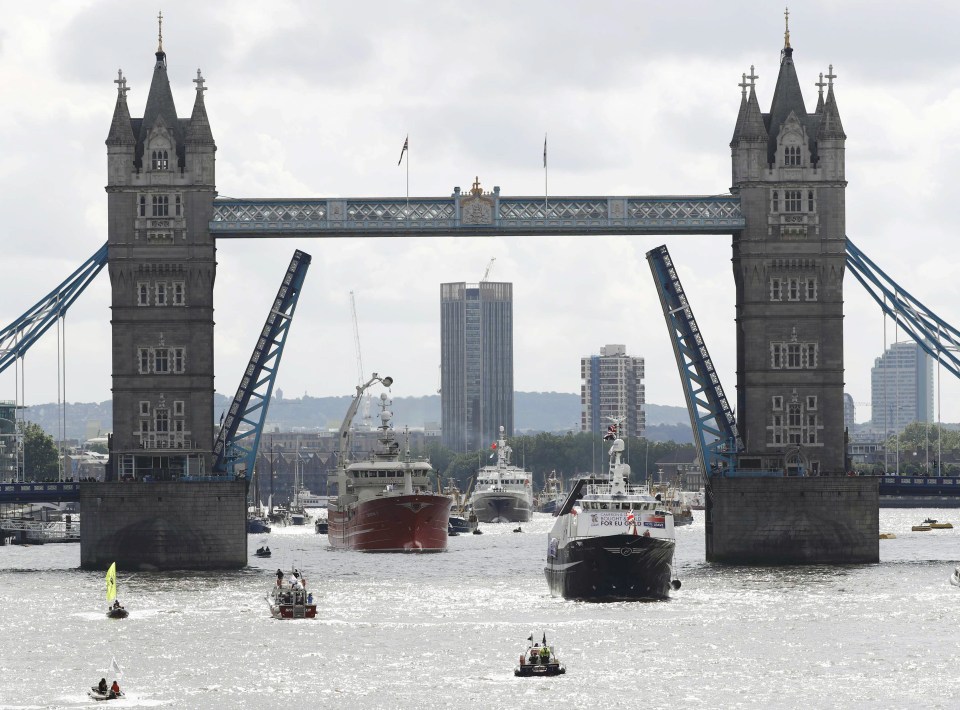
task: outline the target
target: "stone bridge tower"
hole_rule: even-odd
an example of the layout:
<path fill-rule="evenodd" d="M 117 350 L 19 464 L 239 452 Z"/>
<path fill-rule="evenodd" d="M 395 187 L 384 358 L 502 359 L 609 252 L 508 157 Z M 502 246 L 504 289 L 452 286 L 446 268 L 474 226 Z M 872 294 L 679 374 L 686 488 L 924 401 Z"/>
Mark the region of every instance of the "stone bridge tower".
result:
<path fill-rule="evenodd" d="M 142 118 L 130 118 L 125 77 L 119 74 L 117 101 L 107 142 L 108 160 L 109 270 L 112 289 L 112 364 L 113 428 L 110 477 L 168 480 L 210 472 L 214 422 L 213 293 L 216 266 L 214 241 L 208 229 L 215 195 L 215 147 L 204 103 L 204 80 L 197 69 L 195 104 L 190 119 L 178 118 L 169 83 L 161 33 L 150 89 Z"/>
<path fill-rule="evenodd" d="M 737 419 L 744 446 L 740 469 L 786 470 L 790 474 L 824 475 L 844 473 L 845 457 L 843 417 L 843 279 L 845 264 L 845 138 L 834 94 L 832 68 L 818 84 L 819 96 L 815 112 L 807 114 L 799 85 L 787 28 L 776 86 L 769 114 L 761 112 L 756 95 L 754 67 L 741 85 L 743 95 L 732 143 L 733 194 L 739 195 L 747 227 L 733 236 L 733 264 L 737 301 Z"/>

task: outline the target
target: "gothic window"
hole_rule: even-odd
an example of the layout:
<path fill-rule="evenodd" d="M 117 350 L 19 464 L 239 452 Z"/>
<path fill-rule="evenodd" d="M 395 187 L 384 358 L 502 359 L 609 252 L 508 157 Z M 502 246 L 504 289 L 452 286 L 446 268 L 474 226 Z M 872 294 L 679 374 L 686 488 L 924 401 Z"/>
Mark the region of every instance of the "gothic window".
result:
<path fill-rule="evenodd" d="M 788 411 L 788 426 L 793 427 L 799 427 L 802 425 L 801 414 L 801 406 L 797 403 L 790 403 Z"/>
<path fill-rule="evenodd" d="M 157 409 L 155 418 L 156 432 L 161 433 L 169 432 L 169 412 L 165 409 Z"/>
<path fill-rule="evenodd" d="M 808 212 L 815 212 L 814 194 L 814 190 L 808 190 Z"/>
<path fill-rule="evenodd" d="M 168 160 L 168 150 L 153 150 L 151 156 L 151 166 L 153 170 L 168 170 L 169 161 Z"/>
<path fill-rule="evenodd" d="M 783 360 L 782 345 L 778 343 L 771 344 L 772 368 L 775 369 L 781 369 L 783 366 Z"/>
<path fill-rule="evenodd" d="M 782 300 L 782 282 L 780 278 L 770 278 L 770 301 L 778 301 Z"/>
<path fill-rule="evenodd" d="M 813 277 L 808 277 L 805 282 L 806 290 L 805 297 L 807 301 L 816 301 L 818 296 L 817 279 Z"/>
<path fill-rule="evenodd" d="M 167 374 L 169 371 L 169 354 L 167 349 L 163 348 L 156 348 L 154 355 L 154 372 L 161 374 Z"/>
<path fill-rule="evenodd" d="M 774 213 L 778 212 L 779 208 L 779 195 L 778 191 L 774 190 L 771 197 L 771 211 Z"/>
<path fill-rule="evenodd" d="M 146 195 L 141 194 L 139 197 L 139 217 L 146 217 Z"/>
<path fill-rule="evenodd" d="M 166 283 L 157 283 L 156 288 L 156 304 L 159 306 L 167 306 L 167 287 Z"/>
<path fill-rule="evenodd" d="M 808 396 L 806 399 L 806 406 L 808 410 L 817 410 L 817 396 Z"/>
<path fill-rule="evenodd" d="M 140 424 L 140 431 L 143 435 L 149 432 L 149 421 L 141 421 Z"/>
<path fill-rule="evenodd" d="M 798 369 L 802 367 L 801 360 L 801 346 L 797 343 L 789 343 L 786 347 L 787 352 L 786 359 L 786 368 L 791 369 Z"/>
<path fill-rule="evenodd" d="M 817 344 L 809 343 L 805 345 L 805 361 L 804 366 L 809 369 L 814 369 L 817 365 L 818 348 Z"/>
<path fill-rule="evenodd" d="M 787 145 L 784 150 L 784 165 L 788 167 L 799 166 L 801 165 L 801 148 L 797 145 Z"/>
<path fill-rule="evenodd" d="M 137 302 L 138 306 L 149 306 L 149 287 L 147 283 L 140 282 L 137 286 Z"/>
<path fill-rule="evenodd" d="M 798 190 L 784 190 L 785 200 L 785 212 L 802 212 L 802 191 Z"/>
<path fill-rule="evenodd" d="M 138 348 L 139 374 L 146 374 L 150 372 L 150 352 L 148 348 Z"/>
<path fill-rule="evenodd" d="M 176 373 L 183 373 L 185 368 L 184 348 L 175 348 L 173 351 L 173 371 Z"/>
<path fill-rule="evenodd" d="M 793 301 L 800 301 L 800 283 L 798 278 L 791 278 L 788 282 L 788 300 Z"/>
<path fill-rule="evenodd" d="M 802 434 L 798 431 L 791 431 L 789 434 L 789 444 L 799 445 L 801 442 Z"/>
<path fill-rule="evenodd" d="M 172 285 L 172 304 L 175 306 L 181 306 L 185 305 L 185 282 L 174 282 Z"/>
<path fill-rule="evenodd" d="M 169 195 L 152 195 L 152 217 L 169 217 Z"/>
<path fill-rule="evenodd" d="M 150 410 L 150 406 L 148 401 L 139 401 L 139 412 L 141 416 L 149 416 Z"/>
<path fill-rule="evenodd" d="M 783 396 L 772 396 L 772 408 L 775 410 L 783 410 Z"/>
<path fill-rule="evenodd" d="M 178 217 L 182 216 L 182 207 L 181 194 L 177 194 L 175 197 L 175 216 Z"/>
<path fill-rule="evenodd" d="M 184 416 L 184 401 L 174 401 L 174 416 Z"/>

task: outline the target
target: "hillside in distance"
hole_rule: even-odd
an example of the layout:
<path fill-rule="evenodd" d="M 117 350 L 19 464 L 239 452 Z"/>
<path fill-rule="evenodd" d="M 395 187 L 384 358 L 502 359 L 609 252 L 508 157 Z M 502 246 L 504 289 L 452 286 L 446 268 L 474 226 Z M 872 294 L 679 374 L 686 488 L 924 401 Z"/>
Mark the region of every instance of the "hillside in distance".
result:
<path fill-rule="evenodd" d="M 516 433 L 552 432 L 559 433 L 580 431 L 580 398 L 578 394 L 551 392 L 516 392 L 514 403 Z M 338 430 L 351 401 L 350 396 L 328 397 L 303 396 L 299 398 L 272 399 L 265 424 L 268 431 L 301 431 Z M 100 403 L 71 403 L 66 406 L 66 438 L 84 440 L 105 434 L 112 428 L 112 402 L 108 400 Z M 651 440 L 686 442 L 692 441 L 686 408 L 677 406 L 646 404 L 648 435 Z M 435 394 L 419 397 L 393 397 L 394 427 L 439 428 L 441 417 L 440 396 Z M 57 404 L 52 403 L 31 406 L 25 410 L 25 418 L 38 424 L 55 437 L 59 437 L 60 425 Z M 225 395 L 215 394 L 214 416 L 217 423 L 232 401 Z M 361 421 L 367 413 L 376 425 L 377 397 L 372 397 L 369 407 L 362 404 L 357 416 Z"/>

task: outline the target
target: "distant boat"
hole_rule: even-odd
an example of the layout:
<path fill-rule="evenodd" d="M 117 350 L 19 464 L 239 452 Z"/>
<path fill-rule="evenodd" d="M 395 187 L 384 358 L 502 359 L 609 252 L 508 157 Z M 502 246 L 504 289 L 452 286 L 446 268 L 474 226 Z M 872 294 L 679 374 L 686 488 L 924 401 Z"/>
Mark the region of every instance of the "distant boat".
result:
<path fill-rule="evenodd" d="M 116 587 L 117 583 L 116 564 L 114 561 L 108 569 L 106 575 L 106 594 L 108 605 L 108 610 L 106 614 L 109 618 L 125 618 L 130 614 L 119 602 L 116 598 Z"/>
<path fill-rule="evenodd" d="M 248 534 L 258 534 L 269 533 L 271 532 L 271 528 L 265 520 L 259 517 L 247 517 L 246 530 Z"/>
<path fill-rule="evenodd" d="M 960 567 L 956 567 L 950 577 L 950 583 L 955 586 L 960 586 Z"/>
<path fill-rule="evenodd" d="M 271 549 L 267 546 L 262 546 L 255 551 L 255 556 L 259 558 L 267 558 L 271 557 Z"/>
<path fill-rule="evenodd" d="M 497 460 L 495 465 L 481 467 L 477 475 L 476 487 L 470 501 L 473 510 L 479 522 L 491 523 L 508 522 L 526 522 L 530 520 L 533 503 L 532 478 L 531 473 L 510 463 L 512 448 L 506 443 L 505 426 L 500 426 L 499 440 L 492 447 Z"/>

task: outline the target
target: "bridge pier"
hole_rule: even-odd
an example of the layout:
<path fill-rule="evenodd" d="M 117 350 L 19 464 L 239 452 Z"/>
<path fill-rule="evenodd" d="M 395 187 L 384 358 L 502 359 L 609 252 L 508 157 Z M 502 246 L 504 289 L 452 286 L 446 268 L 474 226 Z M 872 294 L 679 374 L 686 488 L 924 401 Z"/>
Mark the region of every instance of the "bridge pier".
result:
<path fill-rule="evenodd" d="M 114 561 L 123 569 L 231 569 L 247 566 L 246 515 L 246 483 L 243 479 L 218 482 L 114 482 L 81 484 L 81 567 L 85 569 L 106 569 Z"/>

